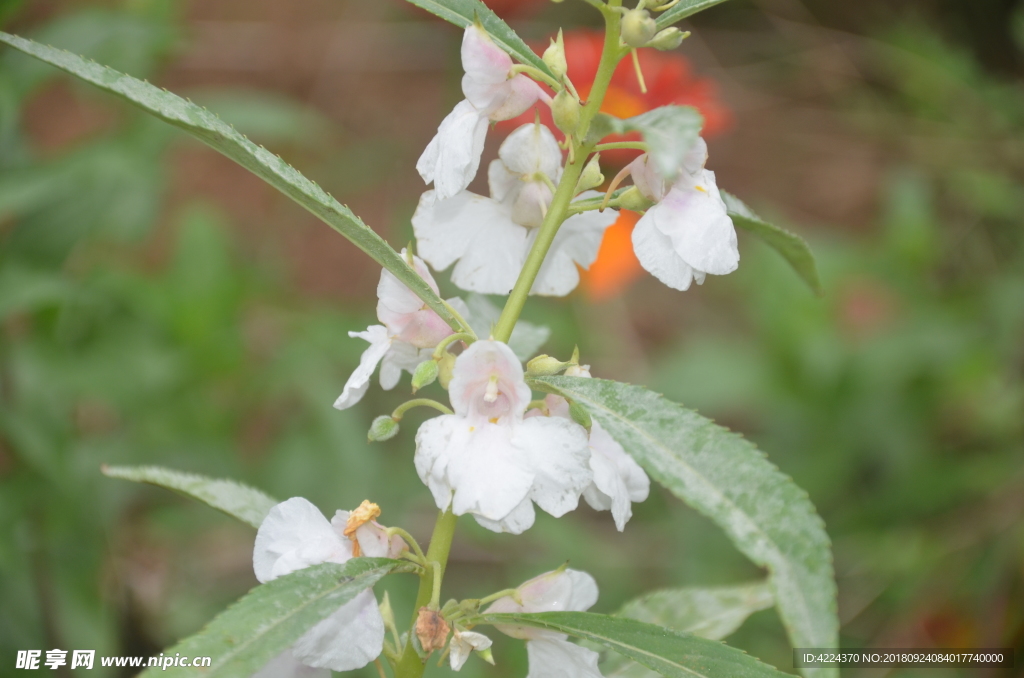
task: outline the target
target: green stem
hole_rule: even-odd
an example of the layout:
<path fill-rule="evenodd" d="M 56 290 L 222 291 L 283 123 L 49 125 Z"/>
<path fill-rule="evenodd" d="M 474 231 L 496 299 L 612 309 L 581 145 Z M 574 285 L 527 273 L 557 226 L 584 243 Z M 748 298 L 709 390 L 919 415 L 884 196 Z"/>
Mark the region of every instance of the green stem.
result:
<path fill-rule="evenodd" d="M 452 410 L 440 403 L 431 399 L 421 398 L 408 401 L 397 407 L 392 414 L 392 417 L 396 422 L 401 420 L 405 413 L 410 409 L 420 406 L 426 406 L 435 409 L 444 414 L 450 415 L 453 414 Z"/>
<path fill-rule="evenodd" d="M 435 348 L 432 355 L 434 360 L 440 360 L 448 346 L 457 341 L 463 341 L 467 343 L 471 343 L 476 340 L 475 335 L 471 335 L 468 333 L 455 333 L 443 339 Z"/>
<path fill-rule="evenodd" d="M 509 69 L 511 74 L 524 73 L 535 80 L 539 80 L 552 87 L 557 92 L 563 89 L 563 85 L 557 80 L 548 75 L 536 68 L 528 65 L 518 64 Z"/>
<path fill-rule="evenodd" d="M 425 665 L 418 655 L 414 647 L 412 638 L 419 609 L 429 604 L 434 595 L 435 577 L 439 587 L 443 577 L 450 551 L 457 520 L 457 516 L 450 512 L 440 512 L 437 519 L 426 556 L 427 561 L 436 564 L 436 568 L 428 567 L 420 576 L 420 581 L 410 629 L 410 636 L 395 671 L 396 678 L 421 678 Z"/>
<path fill-rule="evenodd" d="M 504 342 L 508 341 L 521 313 L 536 278 L 558 230 L 568 214 L 568 207 L 572 200 L 579 177 L 594 146 L 584 142 L 577 148 L 570 148 L 570 155 L 575 161 L 567 164 L 546 215 L 522 270 L 493 331 L 494 340 Z M 605 16 L 606 30 L 604 46 L 597 73 L 587 101 L 582 110 L 575 138 L 585 140 L 591 122 L 600 109 L 615 70 L 624 53 L 620 46 L 620 13 L 606 9 L 601 13 Z M 620 7 L 623 0 L 609 0 L 608 8 Z"/>
<path fill-rule="evenodd" d="M 599 144 L 594 147 L 594 150 L 598 152 L 615 149 L 626 149 L 648 151 L 648 147 L 646 143 L 633 141 L 627 141 L 623 142 L 612 142 Z"/>

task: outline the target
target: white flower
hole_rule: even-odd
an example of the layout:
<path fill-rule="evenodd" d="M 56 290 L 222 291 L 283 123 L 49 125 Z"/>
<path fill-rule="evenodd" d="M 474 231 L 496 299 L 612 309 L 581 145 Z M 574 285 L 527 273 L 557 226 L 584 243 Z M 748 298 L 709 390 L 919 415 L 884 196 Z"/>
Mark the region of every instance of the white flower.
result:
<path fill-rule="evenodd" d="M 451 510 L 457 515 L 472 514 L 479 524 L 492 530 L 518 534 L 532 526 L 535 517 L 532 501 L 556 518 L 576 508 L 581 493 L 592 481 L 585 429 L 571 421 L 558 418 L 535 417 L 523 420 L 532 390 L 525 384 L 522 366 L 506 343 L 479 340 L 457 357 L 448 391 L 454 413 L 427 420 L 417 431 L 415 463 L 419 476 L 430 489 L 440 510 Z"/>
<path fill-rule="evenodd" d="M 421 255 L 436 269 L 443 270 L 457 261 L 451 276 L 452 282 L 463 289 L 488 294 L 507 294 L 515 284 L 553 198 L 551 186 L 557 183 L 562 173 L 562 154 L 554 136 L 546 126 L 530 123 L 517 128 L 501 145 L 498 158 L 491 163 L 488 172 L 490 199 L 463 190 L 447 200 L 437 190 L 423 193 L 412 221 Z M 587 212 L 569 217 L 560 227 L 531 290 L 532 294 L 565 296 L 580 283 L 577 265 L 587 268 L 596 258 L 604 232 L 618 218 L 615 210 Z M 585 192 L 582 197 L 598 194 Z"/>
<path fill-rule="evenodd" d="M 491 639 L 480 633 L 469 631 L 462 631 L 455 627 L 449 646 L 450 656 L 450 665 L 453 671 L 459 671 L 473 651 L 484 651 L 491 647 L 492 643 Z"/>
<path fill-rule="evenodd" d="M 703 138 L 699 140 L 684 162 L 678 177 L 670 184 L 662 180 L 647 155 L 641 156 L 630 165 L 634 183 L 642 195 L 658 203 L 646 211 L 633 230 L 632 238 L 635 254 L 643 267 L 668 286 L 680 290 L 688 289 L 692 281 L 702 284 L 707 274 L 724 275 L 737 269 L 739 258 L 736 234 L 716 184 L 714 173 L 703 168 L 708 154 Z"/>
<path fill-rule="evenodd" d="M 359 402 L 368 388 L 370 379 L 377 365 L 381 364 L 380 383 L 383 390 L 390 390 L 398 383 L 402 370 L 412 373 L 421 362 L 429 358 L 438 342 L 455 332 L 409 288 L 385 268 L 382 272 L 377 291 L 378 296 L 377 317 L 384 325 L 372 325 L 363 332 L 350 332 L 349 337 L 365 339 L 370 345 L 361 356 L 359 365 L 345 384 L 343 391 L 334 404 L 336 409 L 345 409 Z M 436 294 L 438 287 L 425 263 L 418 257 L 412 256 L 413 268 Z M 454 297 L 447 302 L 460 312 L 467 311 L 464 302 Z M 404 248 L 401 255 L 406 256 Z"/>
<path fill-rule="evenodd" d="M 313 668 L 302 663 L 289 648 L 270 661 L 249 678 L 331 678 L 331 670 L 322 668 Z"/>
<path fill-rule="evenodd" d="M 589 441 L 590 454 L 589 465 L 593 473 L 593 481 L 584 491 L 582 496 L 594 510 L 610 510 L 617 529 L 622 531 L 632 515 L 631 503 L 645 501 L 649 494 L 650 480 L 642 468 L 604 428 L 595 420 L 592 424 Z M 568 402 L 560 396 L 548 395 L 544 400 L 550 416 L 570 419 Z M 589 366 L 573 366 L 566 370 L 566 376 L 590 377 Z M 540 410 L 532 410 L 526 417 L 540 416 Z"/>
<path fill-rule="evenodd" d="M 397 557 L 407 546 L 397 535 L 389 539 L 384 529 L 371 519 L 380 512 L 376 505 L 366 502 L 354 512 L 338 511 L 330 523 L 307 499 L 295 497 L 274 506 L 259 527 L 254 547 L 253 564 L 257 580 L 265 583 L 292 572 L 325 562 L 344 563 L 356 555 L 375 557 Z M 372 589 L 367 589 L 309 630 L 295 642 L 290 650 L 305 666 L 343 671 L 361 668 L 379 656 L 382 650 L 385 628 Z M 287 665 L 287 660 L 279 657 L 281 663 Z"/>
<path fill-rule="evenodd" d="M 465 74 L 462 80 L 462 88 L 466 99 L 459 103 L 442 122 L 435 137 L 430 142 L 417 162 L 416 168 L 427 185 L 432 182 L 440 199 L 450 198 L 466 188 L 475 176 L 478 169 L 489 122 L 511 119 L 523 113 L 539 99 L 548 100 L 548 96 L 538 85 L 523 74 L 510 75 L 513 63 L 510 57 L 491 40 L 487 33 L 475 25 L 469 25 L 464 34 L 461 53 Z"/>
<path fill-rule="evenodd" d="M 525 583 L 518 588 L 518 602 L 511 597 L 505 597 L 496 601 L 487 609 L 487 613 L 528 613 L 558 611 L 586 611 L 596 602 L 598 593 L 596 582 L 588 573 L 570 569 L 546 573 Z M 601 674 L 597 666 L 599 658 L 598 653 L 568 642 L 566 635 L 546 630 L 517 626 L 495 625 L 498 630 L 513 637 L 527 640 L 529 668 L 527 678 L 600 678 Z"/>

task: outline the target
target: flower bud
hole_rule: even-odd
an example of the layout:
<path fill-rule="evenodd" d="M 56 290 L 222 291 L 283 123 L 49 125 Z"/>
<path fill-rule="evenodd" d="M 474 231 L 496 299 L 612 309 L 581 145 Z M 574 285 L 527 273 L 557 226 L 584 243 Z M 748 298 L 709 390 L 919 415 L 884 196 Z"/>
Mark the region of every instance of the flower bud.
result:
<path fill-rule="evenodd" d="M 543 54 L 542 59 L 559 81 L 567 73 L 567 64 L 564 47 L 563 34 L 560 28 L 556 39 L 551 40 L 550 44 Z"/>
<path fill-rule="evenodd" d="M 627 190 L 617 198 L 617 203 L 620 208 L 637 212 L 641 212 L 646 210 L 652 206 L 654 202 L 643 195 L 635 185 Z"/>
<path fill-rule="evenodd" d="M 580 176 L 575 190 L 577 194 L 581 192 L 595 188 L 604 183 L 605 178 L 600 169 L 599 154 L 596 154 L 591 157 Z"/>
<path fill-rule="evenodd" d="M 431 359 L 421 362 L 416 368 L 411 379 L 412 387 L 412 392 L 415 393 L 420 389 L 431 384 L 437 379 L 439 370 L 437 361 Z"/>
<path fill-rule="evenodd" d="M 439 613 L 426 607 L 421 607 L 419 611 L 415 627 L 415 632 L 422 648 L 427 653 L 444 648 L 450 629 L 449 625 Z"/>
<path fill-rule="evenodd" d="M 476 650 L 476 654 L 482 659 L 493 666 L 495 663 L 493 656 L 492 649 L 489 647 L 483 650 Z M 552 0 L 555 2 L 560 2 L 563 0 Z"/>
<path fill-rule="evenodd" d="M 551 105 L 553 119 L 557 128 L 567 135 L 573 134 L 576 130 L 579 123 L 581 106 L 574 96 L 572 96 L 567 90 L 563 90 L 555 96 Z"/>
<path fill-rule="evenodd" d="M 437 377 L 438 381 L 442 387 L 447 390 L 452 377 L 456 359 L 456 357 L 445 351 L 442 357 L 438 362 L 438 373 Z"/>
<path fill-rule="evenodd" d="M 390 415 L 383 415 L 374 419 L 368 434 L 368 441 L 373 442 L 385 441 L 394 437 L 399 431 L 399 424 Z"/>
<path fill-rule="evenodd" d="M 569 413 L 572 420 L 585 428 L 589 433 L 593 424 L 590 413 L 582 406 L 575 401 L 569 400 Z"/>
<path fill-rule="evenodd" d="M 645 9 L 634 9 L 626 12 L 622 18 L 621 29 L 622 40 L 630 47 L 637 48 L 645 46 L 654 38 L 657 31 L 656 22 Z"/>
<path fill-rule="evenodd" d="M 547 355 L 539 355 L 532 359 L 527 364 L 527 374 L 532 377 L 547 376 L 556 375 L 566 368 L 570 364 L 558 360 Z"/>
<path fill-rule="evenodd" d="M 669 27 L 657 33 L 653 39 L 648 44 L 648 46 L 663 51 L 667 51 L 677 48 L 685 38 L 689 37 L 690 31 L 684 32 L 675 27 Z"/>

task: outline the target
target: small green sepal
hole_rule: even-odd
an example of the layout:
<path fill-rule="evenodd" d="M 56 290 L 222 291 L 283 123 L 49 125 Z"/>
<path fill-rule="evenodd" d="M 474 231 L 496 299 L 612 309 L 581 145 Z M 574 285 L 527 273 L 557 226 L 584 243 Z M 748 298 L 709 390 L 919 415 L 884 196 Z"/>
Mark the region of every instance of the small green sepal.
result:
<path fill-rule="evenodd" d="M 430 359 L 420 363 L 416 368 L 413 374 L 411 382 L 412 386 L 412 391 L 414 394 L 420 389 L 431 384 L 438 378 L 439 370 L 438 361 Z"/>
<path fill-rule="evenodd" d="M 394 437 L 399 431 L 399 424 L 391 416 L 385 415 L 381 415 L 374 419 L 368 433 L 368 441 L 373 442 L 379 442 L 388 440 Z"/>

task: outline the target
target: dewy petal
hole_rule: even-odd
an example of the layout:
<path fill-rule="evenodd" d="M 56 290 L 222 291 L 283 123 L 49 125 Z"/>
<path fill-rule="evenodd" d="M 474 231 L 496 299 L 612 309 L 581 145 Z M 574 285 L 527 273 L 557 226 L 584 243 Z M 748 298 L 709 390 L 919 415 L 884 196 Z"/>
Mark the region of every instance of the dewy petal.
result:
<path fill-rule="evenodd" d="M 635 226 L 632 235 L 633 250 L 643 268 L 671 288 L 683 291 L 689 288 L 694 276 L 694 270 L 676 254 L 671 239 L 655 226 L 659 211 L 671 210 L 670 206 L 660 203 L 648 210 Z"/>
<path fill-rule="evenodd" d="M 536 123 L 530 123 L 521 126 L 512 132 L 499 147 L 499 158 L 510 172 L 523 176 L 539 172 L 547 175 L 556 184 L 561 172 L 563 155 L 553 134 L 546 126 Z"/>
<path fill-rule="evenodd" d="M 528 654 L 529 668 L 527 678 L 603 678 L 598 667 L 599 654 L 592 650 L 573 644 L 566 640 L 554 638 L 538 638 L 527 641 L 526 645 Z"/>
<path fill-rule="evenodd" d="M 361 668 L 377 658 L 382 651 L 385 632 L 384 625 L 375 597 L 371 589 L 367 589 L 306 632 L 293 646 L 293 653 L 307 665 L 320 668 L 328 668 L 334 671 L 348 671 Z"/>
<path fill-rule="evenodd" d="M 659 205 L 654 217 L 655 226 L 672 240 L 674 250 L 689 265 L 697 271 L 719 275 L 729 274 L 738 267 L 739 255 L 735 229 L 717 187 L 713 171 L 704 170 L 694 188 L 683 190 L 674 187 Z"/>
<path fill-rule="evenodd" d="M 483 150 L 489 120 L 466 99 L 457 105 L 442 122 L 435 137 L 430 142 L 417 162 L 416 168 L 426 184 L 433 182 L 439 198 L 444 199 L 452 197 L 465 189 L 476 175 Z"/>
<path fill-rule="evenodd" d="M 617 211 L 609 209 L 603 212 L 591 211 L 572 216 L 565 221 L 556 235 L 531 290 L 532 294 L 555 296 L 563 296 L 574 290 L 579 281 L 578 265 L 586 269 L 593 263 L 596 258 L 606 229 L 614 223 L 618 216 Z M 585 198 L 600 195 L 595 192 L 586 192 L 580 195 Z"/>
<path fill-rule="evenodd" d="M 467 660 L 471 652 L 486 650 L 492 645 L 491 639 L 481 633 L 469 631 L 460 631 L 455 629 L 450 644 L 450 663 L 452 670 L 459 671 Z"/>
<path fill-rule="evenodd" d="M 650 482 L 645 472 L 603 428 L 595 420 L 590 435 L 590 466 L 594 474 L 592 485 L 585 489 L 583 495 L 589 505 L 596 510 L 610 510 L 618 530 L 622 532 L 631 515 L 631 503 L 645 501 L 649 493 Z"/>
<path fill-rule="evenodd" d="M 515 427 L 511 443 L 527 462 L 534 475 L 530 496 L 535 503 L 551 515 L 559 517 L 576 508 L 581 493 L 591 483 L 593 476 L 589 464 L 590 453 L 586 431 L 583 427 L 567 419 L 544 417 L 535 417 L 524 421 Z"/>
<path fill-rule="evenodd" d="M 310 667 L 304 664 L 294 656 L 290 647 L 271 660 L 261 669 L 249 678 L 331 678 L 331 672 L 327 669 Z"/>
<path fill-rule="evenodd" d="M 254 545 L 253 564 L 256 577 L 262 584 L 300 569 L 325 562 L 345 563 L 351 556 L 351 543 L 333 530 L 330 523 L 314 505 L 304 498 L 295 497 L 274 506 L 260 525 Z"/>
<path fill-rule="evenodd" d="M 367 328 L 366 332 L 349 332 L 349 336 L 353 338 L 362 338 L 371 344 L 362 354 L 359 365 L 353 372 L 347 381 L 341 394 L 334 403 L 335 408 L 341 410 L 352 406 L 359 402 L 367 390 L 370 378 L 377 365 L 388 352 L 392 345 L 392 341 L 386 328 L 380 325 L 374 325 Z"/>
<path fill-rule="evenodd" d="M 452 282 L 463 289 L 484 293 L 505 294 L 510 291 L 524 263 L 527 251 L 527 230 L 513 223 L 506 207 L 496 201 L 464 191 L 448 200 L 439 200 L 435 192 L 427 192 L 422 197 L 412 220 L 421 255 L 437 270 L 443 270 L 459 259 L 458 264 L 452 274 Z"/>

